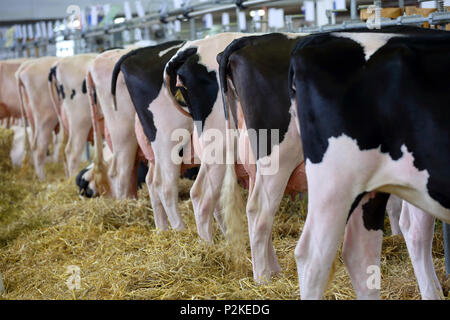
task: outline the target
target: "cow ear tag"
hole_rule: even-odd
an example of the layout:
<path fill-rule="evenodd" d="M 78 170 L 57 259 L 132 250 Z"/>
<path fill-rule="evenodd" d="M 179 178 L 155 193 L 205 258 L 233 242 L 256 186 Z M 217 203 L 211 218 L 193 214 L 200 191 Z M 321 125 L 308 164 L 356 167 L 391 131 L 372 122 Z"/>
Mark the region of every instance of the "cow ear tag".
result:
<path fill-rule="evenodd" d="M 175 96 L 175 98 L 177 101 L 183 103 L 181 104 L 186 104 L 185 100 L 182 93 L 180 89 L 177 89 Z"/>

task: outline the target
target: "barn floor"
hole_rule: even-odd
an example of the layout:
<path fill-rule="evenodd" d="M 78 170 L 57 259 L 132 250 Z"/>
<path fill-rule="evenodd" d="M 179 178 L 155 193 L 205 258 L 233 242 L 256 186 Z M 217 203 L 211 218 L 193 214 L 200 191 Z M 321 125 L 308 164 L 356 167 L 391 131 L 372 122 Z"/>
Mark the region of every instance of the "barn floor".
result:
<path fill-rule="evenodd" d="M 306 213 L 306 200 L 294 202 L 285 197 L 275 220 L 274 242 L 283 272 L 268 285 L 256 285 L 252 278 L 250 252 L 248 247 L 246 264 L 243 269 L 236 269 L 230 258 L 230 250 L 221 234 L 215 229 L 215 245 L 202 244 L 197 235 L 189 192 L 192 182 L 187 180 L 180 180 L 180 209 L 188 226 L 188 231 L 156 233 L 150 203 L 146 189 L 140 190 L 140 200 L 85 199 L 78 196 L 74 179 L 64 180 L 62 167 L 52 164 L 47 164 L 48 181 L 38 182 L 30 170 L 1 171 L 0 176 L 0 269 L 7 290 L 0 298 L 7 299 L 299 299 L 299 293 L 294 253 Z M 392 236 L 387 223 L 382 256 L 382 299 L 421 299 L 403 238 Z M 325 299 L 355 299 L 347 272 L 339 259 L 333 282 L 326 292 Z M 449 299 L 450 280 L 445 280 L 443 250 L 441 228 L 440 223 L 436 228 L 433 250 L 434 262 L 447 299 Z M 71 265 L 79 266 L 81 274 L 81 289 L 69 290 L 66 284 L 68 278 L 67 269 Z"/>

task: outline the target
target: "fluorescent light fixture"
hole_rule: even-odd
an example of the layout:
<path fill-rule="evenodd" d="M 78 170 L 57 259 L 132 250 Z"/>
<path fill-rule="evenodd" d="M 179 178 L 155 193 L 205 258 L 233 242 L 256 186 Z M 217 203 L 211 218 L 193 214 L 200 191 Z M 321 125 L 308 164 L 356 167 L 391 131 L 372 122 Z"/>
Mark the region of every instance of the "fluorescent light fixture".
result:
<path fill-rule="evenodd" d="M 126 20 L 125 19 L 124 17 L 119 17 L 114 19 L 114 24 L 117 24 L 122 23 Z"/>
<path fill-rule="evenodd" d="M 250 11 L 250 16 L 253 17 L 256 15 L 263 16 L 265 15 L 265 10 L 261 9 L 257 10 L 258 11 L 254 10 Z"/>

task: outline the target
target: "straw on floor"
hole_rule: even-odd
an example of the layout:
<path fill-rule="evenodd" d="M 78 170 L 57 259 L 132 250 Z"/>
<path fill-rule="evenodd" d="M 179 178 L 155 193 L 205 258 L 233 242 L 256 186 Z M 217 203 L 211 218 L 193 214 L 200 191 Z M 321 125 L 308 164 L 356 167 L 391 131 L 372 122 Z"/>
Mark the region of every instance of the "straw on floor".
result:
<path fill-rule="evenodd" d="M 47 163 L 48 179 L 43 182 L 37 181 L 31 168 L 24 173 L 18 169 L 2 168 L 0 175 L 0 267 L 6 290 L 0 297 L 4 299 L 299 299 L 299 291 L 294 254 L 294 249 L 300 235 L 306 214 L 306 199 L 293 201 L 285 197 L 277 214 L 273 232 L 274 244 L 283 271 L 268 284 L 258 285 L 253 281 L 249 247 L 247 242 L 247 251 L 242 253 L 247 258 L 244 268 L 235 268 L 227 243 L 216 225 L 214 245 L 207 244 L 200 240 L 197 234 L 189 192 L 192 182 L 188 180 L 180 180 L 180 210 L 188 227 L 186 231 L 179 232 L 171 231 L 157 232 L 154 226 L 152 210 L 146 189 L 140 190 L 138 200 L 114 200 L 106 198 L 86 199 L 79 196 L 73 179 L 65 179 L 63 166 Z M 404 241 L 400 236 L 390 236 L 389 224 L 386 220 L 386 235 L 383 242 L 382 265 L 382 299 L 421 299 Z M 325 299 L 355 299 L 350 280 L 341 260 L 337 258 L 336 273 L 325 295 Z M 445 276 L 441 227 L 437 224 L 433 248 L 434 261 L 438 275 L 448 300 L 450 282 Z M 67 282 L 70 277 L 69 266 L 76 266 L 80 272 L 80 287 L 69 289 Z"/>

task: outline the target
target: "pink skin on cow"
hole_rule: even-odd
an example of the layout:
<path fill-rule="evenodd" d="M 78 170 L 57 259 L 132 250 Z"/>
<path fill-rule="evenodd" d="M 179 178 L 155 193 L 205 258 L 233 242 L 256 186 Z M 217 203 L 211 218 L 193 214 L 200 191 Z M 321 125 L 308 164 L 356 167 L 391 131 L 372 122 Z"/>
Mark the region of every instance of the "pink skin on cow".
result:
<path fill-rule="evenodd" d="M 10 129 L 14 131 L 14 138 L 12 146 L 10 153 L 11 160 L 14 167 L 15 166 L 20 167 L 22 164 L 23 158 L 25 154 L 25 136 L 24 127 L 21 125 L 19 125 L 14 124 L 10 126 Z M 28 126 L 27 130 L 28 135 L 30 135 L 32 130 Z"/>
<path fill-rule="evenodd" d="M 442 295 L 442 289 L 435 271 L 432 256 L 432 246 L 434 230 L 435 217 L 412 205 L 405 201 L 402 201 L 402 209 L 400 217 L 400 228 L 405 240 L 419 286 L 422 297 L 422 299 L 429 299 L 433 300 L 440 299 Z"/>
<path fill-rule="evenodd" d="M 21 64 L 28 59 L 15 59 L 13 60 L 0 61 L 0 119 L 8 118 L 11 117 L 16 119 L 21 118 L 21 114 L 20 101 L 18 94 L 17 84 L 15 78 L 15 73 L 19 68 Z"/>
<path fill-rule="evenodd" d="M 81 88 L 86 75 L 89 64 L 96 56 L 96 54 L 83 54 L 70 57 L 63 58 L 55 64 L 56 68 L 56 86 L 63 86 L 66 94 L 65 99 L 61 100 L 60 109 L 61 119 L 68 134 L 68 138 L 65 152 L 68 168 L 68 174 L 71 176 L 77 173 L 81 155 L 88 137 L 89 132 L 92 126 L 89 108 L 89 102 L 88 95 L 82 92 Z M 75 90 L 75 94 L 72 97 L 72 90 Z"/>
<path fill-rule="evenodd" d="M 134 175 L 137 174 L 136 157 L 138 146 L 134 126 L 134 119 L 135 111 L 122 75 L 120 73 L 117 84 L 117 99 L 118 111 L 113 110 L 113 98 L 110 91 L 112 72 L 116 62 L 120 57 L 131 49 L 124 50 L 120 49 L 107 51 L 97 56 L 88 68 L 95 86 L 97 103 L 103 115 L 105 123 L 105 138 L 113 153 L 110 165 L 108 171 L 108 178 L 110 182 L 112 195 L 116 198 L 137 197 L 137 188 L 136 183 L 131 183 L 137 179 Z"/>
<path fill-rule="evenodd" d="M 47 87 L 48 80 L 47 75 L 53 63 L 59 59 L 54 57 L 44 57 L 25 62 L 21 66 L 16 73 L 16 77 L 23 103 L 28 119 L 33 115 L 32 121 L 30 121 L 31 125 L 32 133 L 29 141 L 34 165 L 37 176 L 41 180 L 45 178 L 44 163 L 48 147 L 51 141 L 52 133 L 58 121 L 57 116 L 52 106 L 52 102 Z"/>

